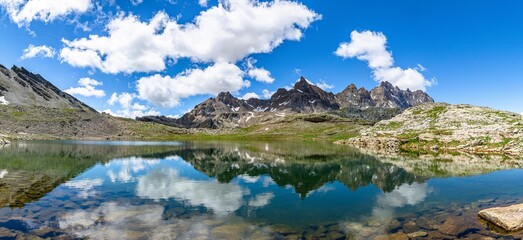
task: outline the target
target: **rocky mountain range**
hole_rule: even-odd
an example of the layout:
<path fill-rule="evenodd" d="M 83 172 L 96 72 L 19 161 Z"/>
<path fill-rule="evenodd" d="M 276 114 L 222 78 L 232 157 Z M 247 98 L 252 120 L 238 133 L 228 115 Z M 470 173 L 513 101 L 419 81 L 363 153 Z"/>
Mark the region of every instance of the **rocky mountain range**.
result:
<path fill-rule="evenodd" d="M 40 107 L 57 108 L 61 109 L 66 108 L 95 112 L 96 111 L 84 103 L 72 96 L 62 91 L 41 76 L 41 75 L 32 73 L 22 67 L 13 66 L 10 70 L 1 64 L 0 66 L 0 104 L 32 107 L 36 106 Z"/>
<path fill-rule="evenodd" d="M 161 116 L 147 116 L 136 119 L 141 121 L 154 122 L 172 126 L 188 128 L 205 128 L 242 127 L 262 122 L 275 117 L 282 117 L 288 114 L 303 114 L 333 112 L 345 110 L 343 115 L 348 116 L 356 115 L 366 117 L 366 111 L 379 112 L 383 109 L 395 109 L 397 113 L 404 109 L 424 103 L 435 101 L 423 91 L 402 90 L 385 81 L 370 91 L 363 88 L 357 88 L 353 83 L 338 94 L 327 92 L 302 77 L 295 84 L 293 88 L 288 90 L 283 88 L 278 89 L 269 99 L 259 99 L 253 98 L 246 100 L 238 99 L 228 92 L 222 92 L 215 98 L 210 98 L 198 105 L 191 111 L 177 119 Z M 376 121 L 392 117 L 392 114 L 383 114 L 372 120 Z"/>

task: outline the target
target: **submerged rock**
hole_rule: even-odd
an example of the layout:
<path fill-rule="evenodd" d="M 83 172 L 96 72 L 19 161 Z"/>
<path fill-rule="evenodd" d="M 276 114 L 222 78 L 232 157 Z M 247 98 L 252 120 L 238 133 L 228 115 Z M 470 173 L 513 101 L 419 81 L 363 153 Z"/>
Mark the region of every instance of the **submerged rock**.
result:
<path fill-rule="evenodd" d="M 214 238 L 221 239 L 244 239 L 246 234 L 250 232 L 252 230 L 249 225 L 245 224 L 226 224 L 214 228 L 213 230 L 212 228 L 211 234 Z"/>
<path fill-rule="evenodd" d="M 410 233 L 409 233 L 406 235 L 410 238 L 420 238 L 428 236 L 428 233 L 423 231 L 418 231 Z"/>
<path fill-rule="evenodd" d="M 480 217 L 496 225 L 509 232 L 523 230 L 523 204 L 518 204 L 505 207 L 497 207 L 481 210 L 478 214 Z"/>
<path fill-rule="evenodd" d="M 453 236 L 457 236 L 463 233 L 470 232 L 470 228 L 463 219 L 456 217 L 450 217 L 438 228 L 439 232 L 440 232 L 444 234 Z"/>
<path fill-rule="evenodd" d="M 374 238 L 374 240 L 407 240 L 409 239 L 408 235 L 404 233 L 399 232 L 397 233 L 386 235 L 380 235 Z"/>

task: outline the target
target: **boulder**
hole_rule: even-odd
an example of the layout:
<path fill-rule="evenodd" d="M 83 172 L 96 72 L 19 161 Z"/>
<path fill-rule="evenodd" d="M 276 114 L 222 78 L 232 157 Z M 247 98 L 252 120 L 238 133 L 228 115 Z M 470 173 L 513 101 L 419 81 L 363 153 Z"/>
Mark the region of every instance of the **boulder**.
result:
<path fill-rule="evenodd" d="M 505 207 L 497 207 L 481 210 L 478 214 L 480 217 L 495 225 L 500 227 L 506 231 L 510 232 L 523 230 L 523 204 L 518 204 Z"/>

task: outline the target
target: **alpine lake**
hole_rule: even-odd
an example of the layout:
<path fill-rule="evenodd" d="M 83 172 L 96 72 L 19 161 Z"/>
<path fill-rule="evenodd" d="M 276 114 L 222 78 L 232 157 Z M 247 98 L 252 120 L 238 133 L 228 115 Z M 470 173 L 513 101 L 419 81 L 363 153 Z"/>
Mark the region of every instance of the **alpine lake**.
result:
<path fill-rule="evenodd" d="M 349 147 L 319 142 L 264 142 L 260 141 L 238 142 L 125 142 L 100 141 L 19 141 L 0 148 L 0 239 L 298 239 L 520 239 L 523 233 L 505 233 L 478 218 L 477 212 L 482 209 L 498 206 L 504 206 L 523 202 L 523 160 L 501 156 L 478 156 L 462 154 L 416 155 L 371 155 Z"/>

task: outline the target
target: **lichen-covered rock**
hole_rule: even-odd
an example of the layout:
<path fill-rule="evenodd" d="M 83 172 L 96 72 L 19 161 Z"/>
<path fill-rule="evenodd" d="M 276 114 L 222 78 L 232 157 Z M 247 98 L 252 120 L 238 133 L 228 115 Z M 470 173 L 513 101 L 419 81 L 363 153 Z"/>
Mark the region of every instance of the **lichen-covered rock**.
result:
<path fill-rule="evenodd" d="M 440 151 L 458 151 L 476 153 L 502 153 L 516 155 L 523 155 L 523 118 L 520 114 L 469 105 L 454 105 L 443 103 L 429 103 L 410 108 L 391 119 L 381 121 L 371 128 L 362 130 L 361 136 L 338 143 L 350 144 L 357 147 L 371 149 L 375 147 L 379 149 L 385 149 L 389 152 L 400 149 L 409 150 Z M 385 142 L 391 144 L 383 144 Z"/>
<path fill-rule="evenodd" d="M 505 207 L 498 207 L 481 210 L 478 214 L 480 217 L 502 228 L 506 231 L 510 232 L 523 230 L 523 204 L 518 204 Z"/>

